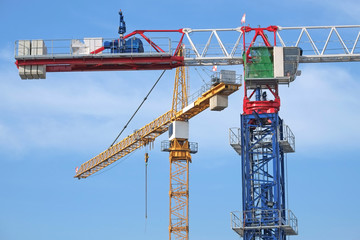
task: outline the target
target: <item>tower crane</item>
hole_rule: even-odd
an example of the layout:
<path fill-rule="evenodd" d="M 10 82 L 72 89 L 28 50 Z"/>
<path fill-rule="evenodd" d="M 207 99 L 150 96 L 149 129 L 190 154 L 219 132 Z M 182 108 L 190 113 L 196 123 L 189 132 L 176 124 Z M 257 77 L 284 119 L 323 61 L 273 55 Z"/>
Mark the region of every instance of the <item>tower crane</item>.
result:
<path fill-rule="evenodd" d="M 126 26 L 120 11 L 120 38 L 108 40 L 101 38 L 86 38 L 82 40 L 63 41 L 23 40 L 16 41 L 15 50 L 16 63 L 21 79 L 45 78 L 48 72 L 131 70 L 150 70 L 178 68 L 177 76 L 181 76 L 184 66 L 239 65 L 244 65 L 244 90 L 243 111 L 240 128 L 230 131 L 230 144 L 241 157 L 242 183 L 242 212 L 231 212 L 231 225 L 233 230 L 246 240 L 265 239 L 285 239 L 290 235 L 298 235 L 297 217 L 286 207 L 284 155 L 295 151 L 295 138 L 290 129 L 279 116 L 280 105 L 279 86 L 291 84 L 300 73 L 297 66 L 301 63 L 342 62 L 360 61 L 360 54 L 357 47 L 360 36 L 360 25 L 295 27 L 270 26 L 266 28 L 245 26 L 235 28 L 217 29 L 198 29 L 184 28 L 176 30 L 138 30 L 124 36 Z M 219 80 L 192 103 L 186 103 L 186 88 L 181 88 L 174 92 L 174 99 L 182 99 L 180 109 L 174 109 L 174 101 L 172 109 L 98 155 L 81 165 L 76 174 L 75 178 L 85 178 L 111 164 L 133 151 L 154 141 L 156 137 L 170 129 L 175 134 L 163 149 L 169 151 L 171 164 L 183 163 L 182 173 L 186 183 L 181 187 L 180 192 L 170 191 L 170 202 L 175 195 L 186 198 L 179 201 L 182 211 L 188 211 L 182 202 L 187 201 L 188 188 L 186 175 L 191 157 L 191 145 L 181 129 L 187 129 L 186 122 L 190 119 L 209 107 L 218 110 L 224 107 L 219 101 L 239 89 L 239 84 L 224 77 L 223 81 Z M 172 231 L 179 231 L 175 238 L 188 239 L 187 215 L 182 219 L 186 221 L 173 226 L 170 213 L 170 239 Z M 157 44 L 155 39 L 148 34 L 179 34 L 176 46 L 172 48 L 170 39 L 166 45 Z M 229 48 L 220 36 L 223 31 L 235 35 L 236 40 Z M 209 38 L 205 39 L 204 47 L 199 47 L 199 38 L 191 38 L 198 33 L 209 33 Z M 318 31 L 327 31 L 320 48 L 318 38 L 322 36 Z M 310 53 L 304 50 L 305 43 L 312 47 Z M 352 41 L 345 41 L 350 35 L 357 36 Z M 183 44 L 190 47 L 181 54 Z M 245 42 L 248 35 L 252 36 L 251 43 Z M 184 94 L 180 98 L 175 95 L 179 93 Z M 174 88 L 182 85 L 179 81 Z M 337 46 L 331 41 L 335 38 Z M 348 36 L 345 31 L 352 32 Z M 216 49 L 212 49 L 215 41 Z"/>

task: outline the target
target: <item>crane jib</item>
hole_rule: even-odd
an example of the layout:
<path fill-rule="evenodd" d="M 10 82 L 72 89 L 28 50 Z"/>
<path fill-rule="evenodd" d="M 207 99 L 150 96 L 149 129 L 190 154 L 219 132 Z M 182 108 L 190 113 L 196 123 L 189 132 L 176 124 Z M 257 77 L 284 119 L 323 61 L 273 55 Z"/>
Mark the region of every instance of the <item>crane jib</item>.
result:
<path fill-rule="evenodd" d="M 171 110 L 164 114 L 127 137 L 93 158 L 81 165 L 76 173 L 75 178 L 85 178 L 97 172 L 139 148 L 144 146 L 152 142 L 159 136 L 167 131 L 170 123 L 175 120 L 186 120 L 190 119 L 206 109 L 210 106 L 210 99 L 216 95 L 223 95 L 228 96 L 238 90 L 241 84 L 233 84 L 219 83 L 211 88 L 200 96 L 200 97 L 183 109 L 175 113 Z"/>

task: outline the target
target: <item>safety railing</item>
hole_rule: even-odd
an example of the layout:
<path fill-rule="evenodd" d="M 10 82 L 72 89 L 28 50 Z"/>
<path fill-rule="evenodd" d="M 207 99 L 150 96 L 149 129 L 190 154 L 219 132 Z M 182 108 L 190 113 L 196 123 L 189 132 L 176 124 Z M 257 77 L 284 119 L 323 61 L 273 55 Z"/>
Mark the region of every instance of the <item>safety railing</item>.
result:
<path fill-rule="evenodd" d="M 232 229 L 239 228 L 243 227 L 244 225 L 243 224 L 243 220 L 239 218 L 243 217 L 242 216 L 242 212 L 238 211 L 235 211 L 230 213 L 231 219 L 231 227 Z"/>
<path fill-rule="evenodd" d="M 149 38 L 150 42 L 143 40 L 140 43 L 134 38 L 125 39 L 128 41 L 124 45 L 122 52 L 112 52 L 111 47 L 99 51 L 95 54 L 96 51 L 104 47 L 107 41 L 109 46 L 118 44 L 119 39 L 107 38 L 95 38 L 73 39 L 64 39 L 42 40 L 19 40 L 15 41 L 15 58 L 48 57 L 72 57 L 88 55 L 100 55 L 131 54 L 157 54 L 159 53 L 152 45 L 153 42 L 165 52 L 159 52 L 162 54 L 173 54 L 172 42 L 170 38 L 164 37 L 152 37 L 154 38 Z"/>
<path fill-rule="evenodd" d="M 242 129 L 235 127 L 229 129 L 229 141 L 230 145 L 241 145 L 241 139 L 240 130 Z"/>
<path fill-rule="evenodd" d="M 165 140 L 161 142 L 161 151 L 168 152 L 170 152 L 171 148 L 171 141 Z M 189 147 L 190 153 L 194 154 L 198 152 L 198 143 L 196 142 L 189 142 Z"/>
<path fill-rule="evenodd" d="M 241 130 L 240 128 L 234 127 L 229 129 L 229 142 L 233 149 L 240 155 L 242 154 L 241 137 Z"/>
<path fill-rule="evenodd" d="M 283 124 L 281 130 L 279 126 L 277 137 L 277 141 L 280 143 L 281 150 L 285 153 L 295 152 L 295 136 L 287 124 Z M 253 136 L 254 136 L 251 142 L 252 144 L 252 149 L 267 147 L 271 146 L 273 139 L 273 135 L 268 132 L 266 128 L 260 127 L 256 127 L 253 131 Z"/>
<path fill-rule="evenodd" d="M 211 78 L 210 82 L 208 82 L 201 86 L 201 88 L 195 92 L 188 96 L 188 102 L 189 104 L 193 102 L 203 95 L 202 94 L 211 89 L 211 87 L 215 85 L 220 83 L 233 84 L 242 84 L 242 75 L 238 74 L 237 75 L 235 71 L 224 70 L 219 71 L 221 72 L 217 72 L 212 75 Z"/>
<path fill-rule="evenodd" d="M 196 100 L 204 93 L 209 90 L 212 86 L 210 82 L 209 82 L 207 83 L 206 83 L 199 88 L 201 89 L 199 89 L 190 95 L 188 97 L 188 102 L 189 104 L 194 102 Z"/>
<path fill-rule="evenodd" d="M 287 209 L 280 210 L 276 209 L 268 210 L 255 209 L 250 211 L 238 212 L 240 211 L 231 212 L 231 228 L 235 230 L 240 230 L 241 232 L 245 230 L 263 229 L 282 228 L 286 231 L 288 235 L 297 235 L 298 231 L 298 221 L 296 217 L 291 210 Z"/>
<path fill-rule="evenodd" d="M 284 124 L 283 125 L 283 139 L 280 139 L 287 142 L 288 142 L 291 148 L 295 151 L 295 136 L 291 130 L 288 125 Z"/>

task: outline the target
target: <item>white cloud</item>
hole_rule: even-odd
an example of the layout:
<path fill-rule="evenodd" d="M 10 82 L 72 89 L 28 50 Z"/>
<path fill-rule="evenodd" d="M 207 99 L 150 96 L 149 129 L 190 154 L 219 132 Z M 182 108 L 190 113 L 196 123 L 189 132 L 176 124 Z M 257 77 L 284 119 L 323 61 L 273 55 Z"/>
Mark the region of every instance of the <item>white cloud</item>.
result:
<path fill-rule="evenodd" d="M 281 88 L 282 110 L 282 115 L 295 133 L 298 145 L 311 149 L 322 148 L 329 148 L 329 150 L 339 150 L 356 146 L 358 137 L 360 133 L 360 129 L 357 124 L 360 120 L 360 103 L 358 95 L 360 91 L 360 82 L 354 77 L 357 72 L 350 72 L 336 65 L 327 65 L 323 66 L 318 64 L 317 65 L 305 66 L 302 71 L 303 75 L 295 80 L 289 89 Z"/>
<path fill-rule="evenodd" d="M 103 73 L 100 78 L 98 74 L 59 74 L 59 76 L 51 75 L 45 80 L 35 80 L 23 81 L 19 79 L 15 68 L 0 72 L 0 109 L 2 113 L 2 119 L 0 123 L 0 140 L 3 153 L 11 153 L 15 151 L 24 152 L 37 149 L 65 149 L 71 151 L 77 151 L 95 149 L 102 151 L 109 145 L 138 106 L 152 85 L 155 78 L 151 75 L 159 76 L 156 72 L 147 72 L 148 78 L 143 78 L 144 73 L 134 74 L 127 74 Z M 154 119 L 169 109 L 171 102 L 166 99 L 168 94 L 157 88 L 122 136 L 123 137 L 131 133 L 133 129 L 138 128 Z M 132 76 L 132 79 L 125 79 L 119 76 Z"/>

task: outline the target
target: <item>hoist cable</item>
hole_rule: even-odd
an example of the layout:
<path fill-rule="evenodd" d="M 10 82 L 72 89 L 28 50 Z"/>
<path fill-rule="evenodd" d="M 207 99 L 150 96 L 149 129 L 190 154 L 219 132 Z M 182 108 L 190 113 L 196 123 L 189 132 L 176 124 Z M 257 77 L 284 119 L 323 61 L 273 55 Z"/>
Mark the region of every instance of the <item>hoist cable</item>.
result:
<path fill-rule="evenodd" d="M 148 173 L 147 169 L 148 167 L 148 162 L 149 156 L 146 150 L 145 155 L 145 219 L 147 219 L 147 191 Z"/>

